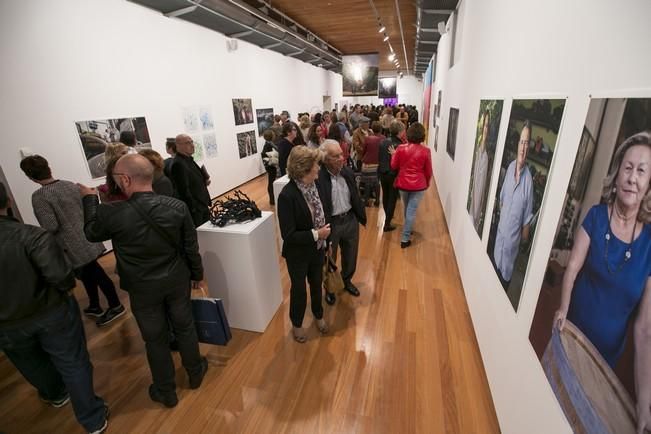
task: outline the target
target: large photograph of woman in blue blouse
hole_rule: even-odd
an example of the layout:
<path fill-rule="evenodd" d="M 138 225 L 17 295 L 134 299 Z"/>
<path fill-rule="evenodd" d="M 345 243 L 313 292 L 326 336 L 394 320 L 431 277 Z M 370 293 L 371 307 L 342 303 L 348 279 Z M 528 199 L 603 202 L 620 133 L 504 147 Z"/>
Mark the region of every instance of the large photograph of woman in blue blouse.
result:
<path fill-rule="evenodd" d="M 539 356 L 544 352 L 553 329 L 562 331 L 568 321 L 575 325 L 586 337 L 628 390 L 635 403 L 638 429 L 645 426 L 651 428 L 651 116 L 651 99 L 596 99 L 591 102 L 571 179 L 530 334 L 530 339 Z"/>

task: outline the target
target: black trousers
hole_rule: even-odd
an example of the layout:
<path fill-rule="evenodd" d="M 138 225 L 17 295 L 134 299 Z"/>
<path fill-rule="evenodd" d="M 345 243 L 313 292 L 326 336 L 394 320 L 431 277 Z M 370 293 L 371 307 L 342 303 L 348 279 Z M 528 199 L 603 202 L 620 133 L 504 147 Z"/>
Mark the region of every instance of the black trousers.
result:
<path fill-rule="evenodd" d="M 266 169 L 268 177 L 268 181 L 267 190 L 268 192 L 270 205 L 275 205 L 274 195 L 273 188 L 273 184 L 276 178 L 277 174 L 277 168 L 272 166 L 268 166 Z"/>
<path fill-rule="evenodd" d="M 388 173 L 382 173 L 380 176 L 380 182 L 382 189 L 382 202 L 385 215 L 385 221 L 384 226 L 386 227 L 390 225 L 393 217 L 398 196 L 398 190 L 394 187 L 395 175 Z"/>
<path fill-rule="evenodd" d="M 359 224 L 352 210 L 345 217 L 333 219 L 331 225 L 331 231 L 330 240 L 332 247 L 332 258 L 336 261 L 338 249 L 340 246 L 342 255 L 341 264 L 341 273 L 343 281 L 347 286 L 351 281 L 356 269 L 358 252 L 359 234 Z"/>
<path fill-rule="evenodd" d="M 82 282 L 88 295 L 89 301 L 89 307 L 100 307 L 100 303 L 98 291 L 98 286 L 108 301 L 109 308 L 113 308 L 119 306 L 120 302 L 113 283 L 104 270 L 98 263 L 96 259 L 90 262 L 77 270 L 77 275 Z"/>
<path fill-rule="evenodd" d="M 154 290 L 134 290 L 129 292 L 132 312 L 136 320 L 146 345 L 147 356 L 154 384 L 159 391 L 164 394 L 174 392 L 176 387 L 175 380 L 175 369 L 169 346 L 170 337 L 168 322 L 168 317 L 177 341 L 183 365 L 189 375 L 199 374 L 201 370 L 201 359 L 195 327 L 192 314 L 189 281 L 187 285 L 182 287 L 162 288 Z"/>
<path fill-rule="evenodd" d="M 315 319 L 320 319 L 323 317 L 322 294 L 323 265 L 325 259 L 324 250 L 317 250 L 315 248 L 313 253 L 307 257 L 295 258 L 286 258 L 287 268 L 291 283 L 290 292 L 290 319 L 294 327 L 301 327 L 304 318 L 307 301 L 306 278 L 310 286 L 311 309 Z"/>

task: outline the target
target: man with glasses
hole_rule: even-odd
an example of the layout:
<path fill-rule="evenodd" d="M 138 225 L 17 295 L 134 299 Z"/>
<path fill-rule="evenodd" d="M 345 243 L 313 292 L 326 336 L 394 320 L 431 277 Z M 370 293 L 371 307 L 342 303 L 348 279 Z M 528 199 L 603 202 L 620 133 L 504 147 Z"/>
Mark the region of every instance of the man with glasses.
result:
<path fill-rule="evenodd" d="M 176 338 L 183 365 L 188 373 L 190 388 L 195 389 L 199 387 L 207 369 L 207 362 L 200 354 L 190 301 L 190 287 L 197 287 L 203 276 L 202 262 L 199 254 L 196 231 L 187 208 L 183 202 L 171 197 L 154 194 L 152 190 L 153 166 L 145 157 L 137 154 L 122 156 L 115 166 L 113 178 L 129 199 L 100 205 L 95 190 L 84 186 L 80 186 L 84 210 L 85 223 L 84 230 L 88 239 L 96 242 L 112 239 L 121 286 L 129 293 L 131 308 L 145 342 L 148 362 L 154 380 L 148 391 L 151 399 L 168 407 L 175 407 L 177 402 L 174 365 L 169 346 L 170 332 L 169 322 Z"/>
<path fill-rule="evenodd" d="M 500 191 L 499 200 L 500 213 L 495 242 L 493 261 L 504 290 L 508 289 L 512 276 L 515 262 L 521 241 L 527 241 L 529 237 L 530 225 L 533 215 L 533 179 L 526 163 L 527 154 L 532 131 L 530 120 L 525 120 L 521 132 L 516 158 L 508 167 L 502 187 Z"/>
<path fill-rule="evenodd" d="M 190 211 L 194 225 L 197 227 L 209 220 L 210 216 L 209 208 L 211 203 L 211 199 L 207 187 L 204 173 L 199 165 L 194 161 L 192 156 L 195 149 L 193 141 L 191 137 L 185 134 L 180 134 L 175 138 L 176 148 L 176 153 L 171 169 L 172 180 L 179 198 L 185 203 Z"/>

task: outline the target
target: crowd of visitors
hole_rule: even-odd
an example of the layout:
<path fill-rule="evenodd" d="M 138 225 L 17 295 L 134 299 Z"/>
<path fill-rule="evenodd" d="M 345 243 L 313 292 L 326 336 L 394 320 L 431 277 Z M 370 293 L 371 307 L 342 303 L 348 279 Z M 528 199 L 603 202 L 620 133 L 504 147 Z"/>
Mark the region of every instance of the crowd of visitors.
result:
<path fill-rule="evenodd" d="M 54 177 L 48 161 L 38 154 L 24 158 L 19 165 L 27 177 L 40 186 L 32 195 L 33 211 L 41 227 L 22 224 L 10 216 L 11 201 L 4 185 L 0 184 L 0 324 L 0 349 L 34 387 L 43 401 L 57 408 L 71 402 L 78 422 L 90 433 L 103 433 L 108 427 L 109 407 L 94 391 L 92 370 L 80 313 L 93 318 L 98 327 L 107 326 L 128 312 L 118 297 L 115 284 L 97 260 L 105 252 L 104 241 L 112 242 L 120 288 L 128 292 L 130 306 L 144 342 L 152 378 L 148 396 L 169 408 L 178 404 L 171 347 L 178 349 L 192 389 L 199 388 L 209 366 L 200 354 L 189 295 L 204 277 L 195 228 L 209 220 L 211 199 L 208 189 L 211 176 L 193 160 L 194 144 L 190 136 L 182 134 L 166 140 L 167 160 L 151 148 L 136 151 L 127 134 L 121 142 L 108 144 L 104 154 L 107 181 L 96 189 Z M 290 180 L 278 197 L 277 211 L 290 281 L 290 316 L 293 338 L 302 344 L 308 338 L 302 325 L 307 303 L 306 279 L 310 287 L 311 308 L 317 329 L 324 335 L 330 330 L 323 317 L 323 270 L 327 257 L 335 263 L 340 250 L 342 290 L 357 298 L 361 292 L 352 281 L 356 272 L 360 226 L 366 224 L 366 205 L 385 208 L 384 232 L 397 228 L 391 224 L 399 190 L 405 204 L 405 222 L 400 247 L 409 246 L 413 219 L 423 191 L 428 187 L 432 172 L 428 147 L 422 146 L 425 132 L 413 107 L 356 106 L 348 110 L 298 115 L 298 125 L 286 110 L 274 117 L 274 124 L 262 134 L 265 142 L 261 155 L 268 178 L 269 202 L 274 204 L 273 181 L 286 173 Z M 81 281 L 88 297 L 88 305 L 81 310 L 74 295 L 75 277 Z M 325 301 L 331 305 L 336 304 L 336 293 L 325 291 Z M 99 290 L 105 298 L 106 310 L 102 306 Z"/>

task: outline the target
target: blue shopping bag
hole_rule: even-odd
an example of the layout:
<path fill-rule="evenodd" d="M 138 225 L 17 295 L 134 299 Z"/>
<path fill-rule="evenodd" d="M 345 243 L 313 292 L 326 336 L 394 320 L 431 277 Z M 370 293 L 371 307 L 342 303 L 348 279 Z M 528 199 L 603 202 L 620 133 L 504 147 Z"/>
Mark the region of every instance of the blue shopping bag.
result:
<path fill-rule="evenodd" d="M 231 332 L 221 299 L 206 297 L 196 298 L 191 299 L 193 315 L 197 334 L 199 342 L 216 345 L 226 345 L 231 339 Z"/>

